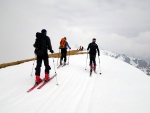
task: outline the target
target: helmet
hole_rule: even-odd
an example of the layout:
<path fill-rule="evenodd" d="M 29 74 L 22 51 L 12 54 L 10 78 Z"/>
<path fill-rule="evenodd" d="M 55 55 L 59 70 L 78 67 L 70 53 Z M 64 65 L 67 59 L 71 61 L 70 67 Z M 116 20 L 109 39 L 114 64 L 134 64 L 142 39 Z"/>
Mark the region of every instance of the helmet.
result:
<path fill-rule="evenodd" d="M 93 38 L 93 40 L 96 40 L 96 38 Z"/>
<path fill-rule="evenodd" d="M 96 38 L 93 38 L 92 42 L 95 43 L 96 42 Z"/>
<path fill-rule="evenodd" d="M 42 29 L 41 32 L 42 34 L 46 34 L 48 32 L 44 29 Z"/>

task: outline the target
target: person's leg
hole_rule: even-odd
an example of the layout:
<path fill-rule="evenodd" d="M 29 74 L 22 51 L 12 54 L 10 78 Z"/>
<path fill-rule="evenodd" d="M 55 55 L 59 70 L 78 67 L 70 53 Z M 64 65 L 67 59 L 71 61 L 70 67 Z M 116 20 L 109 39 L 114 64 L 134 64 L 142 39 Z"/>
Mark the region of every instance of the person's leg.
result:
<path fill-rule="evenodd" d="M 43 57 L 45 68 L 45 80 L 49 80 L 49 71 L 51 68 L 49 65 L 49 63 L 48 54 Z"/>
<path fill-rule="evenodd" d="M 67 49 L 64 49 L 64 64 L 66 64 L 67 58 Z"/>
<path fill-rule="evenodd" d="M 93 57 L 90 53 L 89 55 L 90 57 L 90 69 L 92 72 L 92 61 Z"/>
<path fill-rule="evenodd" d="M 40 83 L 42 81 L 40 77 L 40 74 L 42 62 L 42 58 L 37 56 L 37 65 L 35 69 L 36 82 L 36 83 Z"/>
<path fill-rule="evenodd" d="M 94 72 L 96 69 L 96 55 L 93 55 L 93 59 L 94 67 Z"/>
<path fill-rule="evenodd" d="M 62 65 L 63 55 L 63 49 L 61 49 L 61 54 L 60 61 L 60 65 Z"/>

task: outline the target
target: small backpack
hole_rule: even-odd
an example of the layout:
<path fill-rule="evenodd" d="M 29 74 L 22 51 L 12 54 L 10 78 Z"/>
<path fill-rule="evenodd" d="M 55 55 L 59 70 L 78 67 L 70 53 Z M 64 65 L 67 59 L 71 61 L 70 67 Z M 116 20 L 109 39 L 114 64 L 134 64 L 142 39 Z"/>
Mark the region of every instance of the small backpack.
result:
<path fill-rule="evenodd" d="M 37 32 L 36 35 L 36 40 L 34 46 L 36 48 L 35 51 L 34 51 L 37 56 L 42 56 L 46 54 L 47 52 L 47 45 L 46 36 L 41 33 Z"/>
<path fill-rule="evenodd" d="M 60 42 L 60 48 L 66 48 L 66 39 L 64 38 L 62 38 Z"/>

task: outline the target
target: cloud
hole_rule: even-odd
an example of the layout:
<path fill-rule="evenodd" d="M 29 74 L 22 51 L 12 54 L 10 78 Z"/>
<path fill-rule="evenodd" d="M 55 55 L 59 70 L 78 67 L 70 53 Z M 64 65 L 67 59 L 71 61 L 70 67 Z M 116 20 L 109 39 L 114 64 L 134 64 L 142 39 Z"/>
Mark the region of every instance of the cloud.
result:
<path fill-rule="evenodd" d="M 131 55 L 139 56 L 143 57 L 147 56 L 150 57 L 148 53 L 149 47 L 148 43 L 149 39 L 150 23 L 150 19 L 149 12 L 150 14 L 149 0 L 132 0 L 128 1 L 120 0 L 78 0 L 74 1 L 66 0 L 58 0 L 60 1 L 52 0 L 46 0 L 38 1 L 36 0 L 28 1 L 12 0 L 14 1 L 6 0 L 0 0 L 0 15 L 1 13 L 0 26 L 1 35 L 0 42 L 0 51 L 1 55 L 0 62 L 14 61 L 14 60 L 34 57 L 33 51 L 34 51 L 33 45 L 35 38 L 35 33 L 39 31 L 44 28 L 48 30 L 48 36 L 50 36 L 54 50 L 57 53 L 60 39 L 64 36 L 68 37 L 68 41 L 70 44 L 70 46 L 78 45 L 82 45 L 87 46 L 90 41 L 95 37 L 100 46 L 104 49 L 108 49 L 117 52 L 124 53 Z M 16 54 L 13 53 L 16 51 Z"/>
<path fill-rule="evenodd" d="M 100 42 L 99 44 L 101 48 L 102 46 L 102 49 L 107 48 L 109 50 L 113 50 L 111 51 L 117 52 L 122 54 L 126 54 L 132 56 L 144 58 L 148 58 L 150 56 L 149 49 L 150 51 L 150 46 L 149 44 L 150 40 L 149 36 L 150 38 L 150 31 L 148 32 L 144 32 L 140 33 L 137 37 L 127 37 L 120 35 L 112 33 L 114 34 L 112 34 L 106 35 L 100 39 L 101 44 Z"/>

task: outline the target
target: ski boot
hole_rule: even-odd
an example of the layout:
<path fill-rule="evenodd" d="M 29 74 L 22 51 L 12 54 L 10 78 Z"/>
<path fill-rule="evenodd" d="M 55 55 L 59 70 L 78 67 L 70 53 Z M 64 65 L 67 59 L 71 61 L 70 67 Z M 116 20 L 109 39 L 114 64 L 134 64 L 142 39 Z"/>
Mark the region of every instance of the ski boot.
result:
<path fill-rule="evenodd" d="M 35 84 L 38 84 L 42 82 L 42 78 L 41 80 L 40 75 L 36 75 L 36 80 Z"/>
<path fill-rule="evenodd" d="M 49 79 L 49 75 L 46 71 L 45 76 L 45 82 L 49 81 L 50 77 Z"/>

